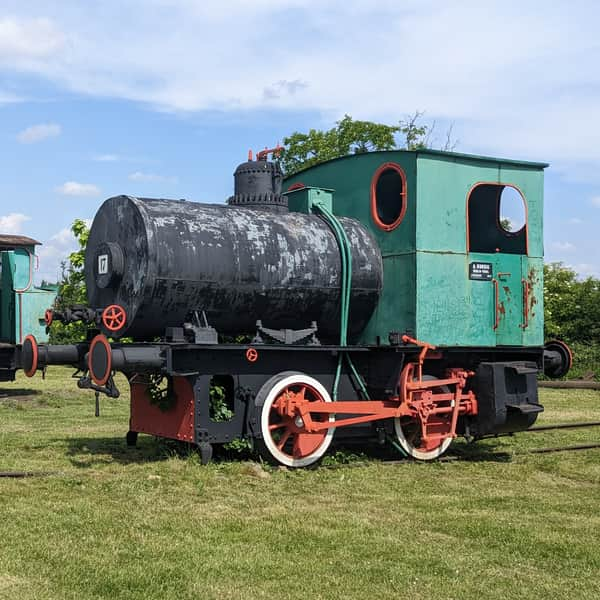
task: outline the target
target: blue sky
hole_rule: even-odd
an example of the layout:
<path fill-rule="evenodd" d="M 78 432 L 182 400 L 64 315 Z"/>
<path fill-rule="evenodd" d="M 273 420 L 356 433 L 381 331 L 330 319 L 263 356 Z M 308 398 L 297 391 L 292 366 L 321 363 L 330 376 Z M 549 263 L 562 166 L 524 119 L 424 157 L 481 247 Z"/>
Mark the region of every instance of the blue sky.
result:
<path fill-rule="evenodd" d="M 546 260 L 566 262 L 582 275 L 600 276 L 600 254 L 597 250 L 600 212 L 600 40 L 596 31 L 600 18 L 600 5 L 593 1 L 561 3 L 500 1 L 447 3 L 430 0 L 382 1 L 264 0 L 260 2 L 179 0 L 27 1 L 0 0 L 0 230 L 4 233 L 22 233 L 41 240 L 39 278 L 56 279 L 60 263 L 75 246 L 68 228 L 75 217 L 91 219 L 104 198 L 120 193 L 221 202 L 231 193 L 233 171 L 249 150 L 273 145 L 292 131 L 329 127 L 343 115 L 392 123 L 420 109 L 428 122 L 435 121 L 440 144 L 450 123 L 460 151 L 551 162 L 546 174 L 545 243 Z"/>

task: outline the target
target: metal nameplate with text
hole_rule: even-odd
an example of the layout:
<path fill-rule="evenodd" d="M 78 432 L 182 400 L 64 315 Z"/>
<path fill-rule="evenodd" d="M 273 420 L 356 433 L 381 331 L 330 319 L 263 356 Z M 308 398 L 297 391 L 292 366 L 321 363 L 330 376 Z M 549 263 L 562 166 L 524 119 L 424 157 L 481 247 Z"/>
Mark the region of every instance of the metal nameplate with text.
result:
<path fill-rule="evenodd" d="M 469 265 L 469 279 L 474 280 L 490 281 L 492 278 L 492 263 L 482 262 L 471 262 Z"/>

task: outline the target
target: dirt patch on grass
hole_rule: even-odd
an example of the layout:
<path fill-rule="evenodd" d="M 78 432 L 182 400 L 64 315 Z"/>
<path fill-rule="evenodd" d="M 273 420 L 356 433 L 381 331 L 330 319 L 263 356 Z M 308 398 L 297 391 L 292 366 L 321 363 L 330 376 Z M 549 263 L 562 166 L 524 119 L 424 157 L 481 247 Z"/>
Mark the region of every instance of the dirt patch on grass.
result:
<path fill-rule="evenodd" d="M 24 389 L 13 389 L 7 390 L 0 389 L 0 406 L 16 409 L 33 408 L 40 408 L 47 407 L 48 405 L 47 399 L 36 390 Z"/>

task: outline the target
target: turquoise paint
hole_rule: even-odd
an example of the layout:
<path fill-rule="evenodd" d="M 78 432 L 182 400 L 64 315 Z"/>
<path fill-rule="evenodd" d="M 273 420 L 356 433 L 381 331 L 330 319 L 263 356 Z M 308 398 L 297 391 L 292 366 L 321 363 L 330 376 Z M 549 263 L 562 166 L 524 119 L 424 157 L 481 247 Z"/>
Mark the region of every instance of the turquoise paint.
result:
<path fill-rule="evenodd" d="M 333 160 L 302 171 L 284 181 L 284 190 L 295 183 L 324 188 L 331 188 L 335 191 L 333 199 L 333 210 L 336 215 L 356 218 L 367 228 L 377 241 L 382 251 L 384 274 L 384 279 L 380 302 L 358 342 L 372 344 L 388 344 L 388 335 L 391 330 L 403 332 L 409 329 L 414 331 L 416 306 L 415 287 L 415 254 L 416 158 L 415 153 L 397 151 L 359 154 Z M 384 232 L 376 225 L 371 216 L 370 193 L 371 179 L 378 167 L 385 162 L 394 162 L 404 170 L 407 181 L 407 209 L 403 220 L 397 228 L 390 232 Z"/>
<path fill-rule="evenodd" d="M 491 282 L 469 280 L 468 275 L 468 266 L 469 260 L 465 254 L 447 254 L 435 252 L 417 252 L 417 322 L 416 331 L 417 337 L 436 345 L 455 346 L 470 346 L 474 345 L 489 346 L 495 345 L 495 334 L 493 328 L 493 298 Z"/>
<path fill-rule="evenodd" d="M 433 151 L 393 151 L 352 155 L 309 168 L 287 179 L 286 186 L 301 182 L 307 185 L 335 189 L 333 204 L 335 214 L 357 218 L 373 233 L 381 248 L 384 267 L 384 283 L 380 302 L 359 342 L 368 344 L 387 343 L 389 331 L 407 331 L 421 339 L 441 346 L 541 346 L 543 342 L 543 173 L 546 163 L 533 163 Z M 501 253 L 473 253 L 467 251 L 467 200 L 469 193 L 479 182 L 514 186 L 520 190 L 526 201 L 528 220 L 528 255 Z M 373 174 L 384 162 L 395 162 L 405 171 L 407 182 L 407 210 L 403 222 L 392 232 L 381 231 L 373 221 L 370 209 L 370 187 Z M 491 263 L 494 277 L 498 282 L 498 301 L 501 308 L 498 327 L 494 329 L 496 311 L 493 281 L 469 280 L 469 264 L 476 261 Z M 523 280 L 527 281 L 531 290 L 528 309 L 529 322 L 526 328 L 523 301 Z"/>
<path fill-rule="evenodd" d="M 522 346 L 522 328 L 524 323 L 522 269 L 522 256 L 514 254 L 498 254 L 495 258 L 495 270 L 494 275 L 497 282 L 498 306 L 497 312 L 498 324 L 496 331 L 496 344 L 500 346 Z"/>
<path fill-rule="evenodd" d="M 333 212 L 333 190 L 324 189 L 312 187 L 305 187 L 300 189 L 287 192 L 289 211 L 298 212 L 308 214 L 312 214 L 312 209 L 315 204 L 319 204 L 324 206 L 326 210 Z"/>
<path fill-rule="evenodd" d="M 35 260 L 34 247 L 25 247 L 0 252 L 1 273 L 0 278 L 0 341 L 6 343 L 20 343 L 27 334 L 33 334 L 39 342 L 46 342 L 48 338 L 45 329 L 44 314 L 46 309 L 52 306 L 56 295 L 56 291 L 37 287 L 33 285 L 34 260 Z"/>
<path fill-rule="evenodd" d="M 530 257 L 522 257 L 522 278 L 526 280 L 530 285 L 530 289 L 528 301 L 528 326 L 523 329 L 523 345 L 528 346 L 541 346 L 544 342 L 544 301 L 543 278 L 543 257 Z"/>
<path fill-rule="evenodd" d="M 539 310 L 524 331 L 525 318 L 523 303 L 523 280 L 530 280 L 529 261 L 543 256 L 543 164 L 509 164 L 489 159 L 437 154 L 420 155 L 418 161 L 417 252 L 433 253 L 431 259 L 418 262 L 417 288 L 417 336 L 440 345 L 455 346 L 504 346 L 541 345 L 543 341 L 543 319 Z M 527 211 L 528 256 L 504 253 L 467 253 L 467 214 L 469 193 L 478 183 L 494 183 L 514 186 L 520 190 L 525 200 Z M 496 317 L 495 289 L 492 281 L 470 280 L 468 276 L 469 262 L 491 262 L 494 278 L 498 283 L 498 327 L 494 329 Z M 543 295 L 541 276 L 536 276 L 532 288 L 532 297 L 537 299 Z M 434 299 L 438 290 L 443 298 Z M 445 313 L 440 308 L 445 302 L 447 309 Z"/>

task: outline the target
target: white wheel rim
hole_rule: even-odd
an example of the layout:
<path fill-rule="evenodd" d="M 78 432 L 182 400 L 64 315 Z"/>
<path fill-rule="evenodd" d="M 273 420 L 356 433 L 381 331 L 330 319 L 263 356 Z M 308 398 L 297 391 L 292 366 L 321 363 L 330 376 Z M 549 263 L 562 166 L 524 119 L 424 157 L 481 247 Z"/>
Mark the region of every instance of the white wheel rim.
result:
<path fill-rule="evenodd" d="M 400 418 L 394 418 L 394 427 L 398 442 L 404 451 L 410 456 L 419 460 L 432 460 L 437 458 L 443 454 L 448 448 L 452 442 L 452 438 L 447 438 L 436 448 L 432 450 L 426 451 L 415 448 L 407 439 L 405 435 L 400 422 Z"/>
<path fill-rule="evenodd" d="M 330 395 L 324 387 L 316 380 L 308 376 L 300 374 L 295 374 L 286 377 L 274 385 L 268 393 L 261 410 L 261 428 L 264 443 L 273 458 L 283 465 L 290 467 L 305 467 L 319 460 L 325 453 L 331 443 L 335 429 L 333 426 L 328 429 L 322 442 L 310 455 L 299 458 L 293 458 L 278 448 L 270 432 L 269 423 L 272 406 L 284 389 L 292 385 L 300 384 L 311 388 L 320 395 L 324 402 L 332 402 Z M 329 415 L 328 422 L 335 423 L 334 415 Z"/>
<path fill-rule="evenodd" d="M 404 451 L 410 456 L 419 460 L 433 460 L 444 454 L 452 442 L 452 438 L 446 438 L 438 447 L 428 451 L 417 449 L 412 443 L 408 441 L 402 428 L 400 418 L 394 418 L 394 427 L 398 442 Z M 438 378 L 428 375 L 424 375 L 423 380 L 428 381 L 432 381 Z M 449 391 L 446 386 L 440 386 L 445 391 Z"/>

